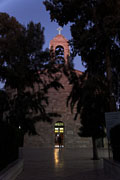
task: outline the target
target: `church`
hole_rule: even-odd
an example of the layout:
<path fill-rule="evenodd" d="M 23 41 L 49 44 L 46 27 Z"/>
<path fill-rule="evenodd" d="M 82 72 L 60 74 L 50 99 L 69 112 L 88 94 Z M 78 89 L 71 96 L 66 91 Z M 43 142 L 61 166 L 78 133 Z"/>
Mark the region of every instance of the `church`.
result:
<path fill-rule="evenodd" d="M 27 133 L 24 138 L 24 147 L 58 147 L 59 145 L 58 139 L 60 136 L 61 140 L 61 146 L 67 148 L 80 148 L 91 147 L 92 145 L 91 138 L 85 138 L 81 137 L 78 135 L 80 126 L 81 126 L 79 117 L 77 120 L 74 120 L 75 113 L 75 109 L 72 114 L 70 106 L 67 107 L 66 103 L 69 95 L 71 91 L 72 87 L 64 73 L 63 72 L 61 77 L 60 82 L 64 88 L 62 90 L 62 88 L 57 91 L 53 88 L 49 89 L 48 95 L 49 99 L 49 104 L 46 109 L 46 112 L 50 112 L 59 114 L 61 116 L 54 117 L 51 123 L 43 121 L 40 121 L 36 123 L 36 130 L 38 134 L 39 135 L 29 136 Z M 64 59 L 64 65 L 66 65 L 69 63 L 70 49 L 68 40 L 61 34 L 61 30 L 62 29 L 58 28 L 59 33 L 50 41 L 49 49 L 51 50 L 57 55 L 62 56 L 60 57 Z M 73 70 L 78 74 L 82 74 L 82 72 L 77 70 Z M 58 52 L 62 52 L 61 54 Z"/>

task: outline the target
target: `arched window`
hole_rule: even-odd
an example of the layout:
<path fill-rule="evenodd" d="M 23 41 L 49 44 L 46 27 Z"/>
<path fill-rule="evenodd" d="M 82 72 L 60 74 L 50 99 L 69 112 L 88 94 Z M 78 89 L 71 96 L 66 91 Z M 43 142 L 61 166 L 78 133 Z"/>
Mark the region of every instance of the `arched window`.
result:
<path fill-rule="evenodd" d="M 64 48 L 61 46 L 57 46 L 55 50 L 56 63 L 59 64 L 64 64 L 65 60 L 64 62 Z"/>
<path fill-rule="evenodd" d="M 61 121 L 57 121 L 55 124 L 55 133 L 64 133 L 64 123 Z"/>

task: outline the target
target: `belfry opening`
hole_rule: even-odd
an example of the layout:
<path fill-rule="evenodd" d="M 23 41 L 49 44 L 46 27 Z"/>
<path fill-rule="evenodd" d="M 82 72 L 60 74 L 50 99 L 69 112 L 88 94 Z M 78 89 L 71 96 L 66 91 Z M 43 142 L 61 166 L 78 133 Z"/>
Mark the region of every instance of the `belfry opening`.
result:
<path fill-rule="evenodd" d="M 55 50 L 55 55 L 57 63 L 58 64 L 64 64 L 65 63 L 64 58 L 64 48 L 61 46 L 57 46 Z"/>
<path fill-rule="evenodd" d="M 55 140 L 55 147 L 59 147 L 61 144 L 61 147 L 64 147 L 64 123 L 61 121 L 57 121 L 55 124 L 54 128 Z M 60 138 L 60 142 L 59 140 Z"/>

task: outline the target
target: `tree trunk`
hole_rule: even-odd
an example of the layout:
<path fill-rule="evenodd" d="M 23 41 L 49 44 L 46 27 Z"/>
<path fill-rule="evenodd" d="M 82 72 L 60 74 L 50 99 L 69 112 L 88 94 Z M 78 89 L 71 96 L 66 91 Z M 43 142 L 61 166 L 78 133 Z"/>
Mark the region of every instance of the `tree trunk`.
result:
<path fill-rule="evenodd" d="M 95 137 L 92 137 L 93 151 L 93 160 L 98 160 L 99 159 L 98 156 L 97 143 L 96 139 L 97 140 Z"/>
<path fill-rule="evenodd" d="M 115 98 L 113 92 L 113 87 L 112 76 L 112 72 L 111 68 L 112 70 L 111 66 L 110 55 L 109 47 L 106 46 L 106 66 L 107 78 L 108 84 L 109 98 L 109 106 L 110 112 L 116 111 L 116 107 Z"/>

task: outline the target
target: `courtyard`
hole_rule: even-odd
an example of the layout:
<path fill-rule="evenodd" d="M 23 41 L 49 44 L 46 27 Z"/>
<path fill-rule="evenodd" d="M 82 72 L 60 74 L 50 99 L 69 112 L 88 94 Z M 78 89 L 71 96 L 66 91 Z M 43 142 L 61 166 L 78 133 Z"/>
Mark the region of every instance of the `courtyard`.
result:
<path fill-rule="evenodd" d="M 104 174 L 103 163 L 103 159 L 104 157 L 108 157 L 108 154 L 107 149 L 99 149 L 99 156 L 100 160 L 92 160 L 92 149 L 83 148 L 79 149 L 69 148 L 60 148 L 62 149 L 56 148 L 24 148 L 23 150 L 24 164 L 24 169 L 22 173 L 20 174 L 16 180 L 68 180 L 108 180 L 106 179 L 113 180 Z"/>

